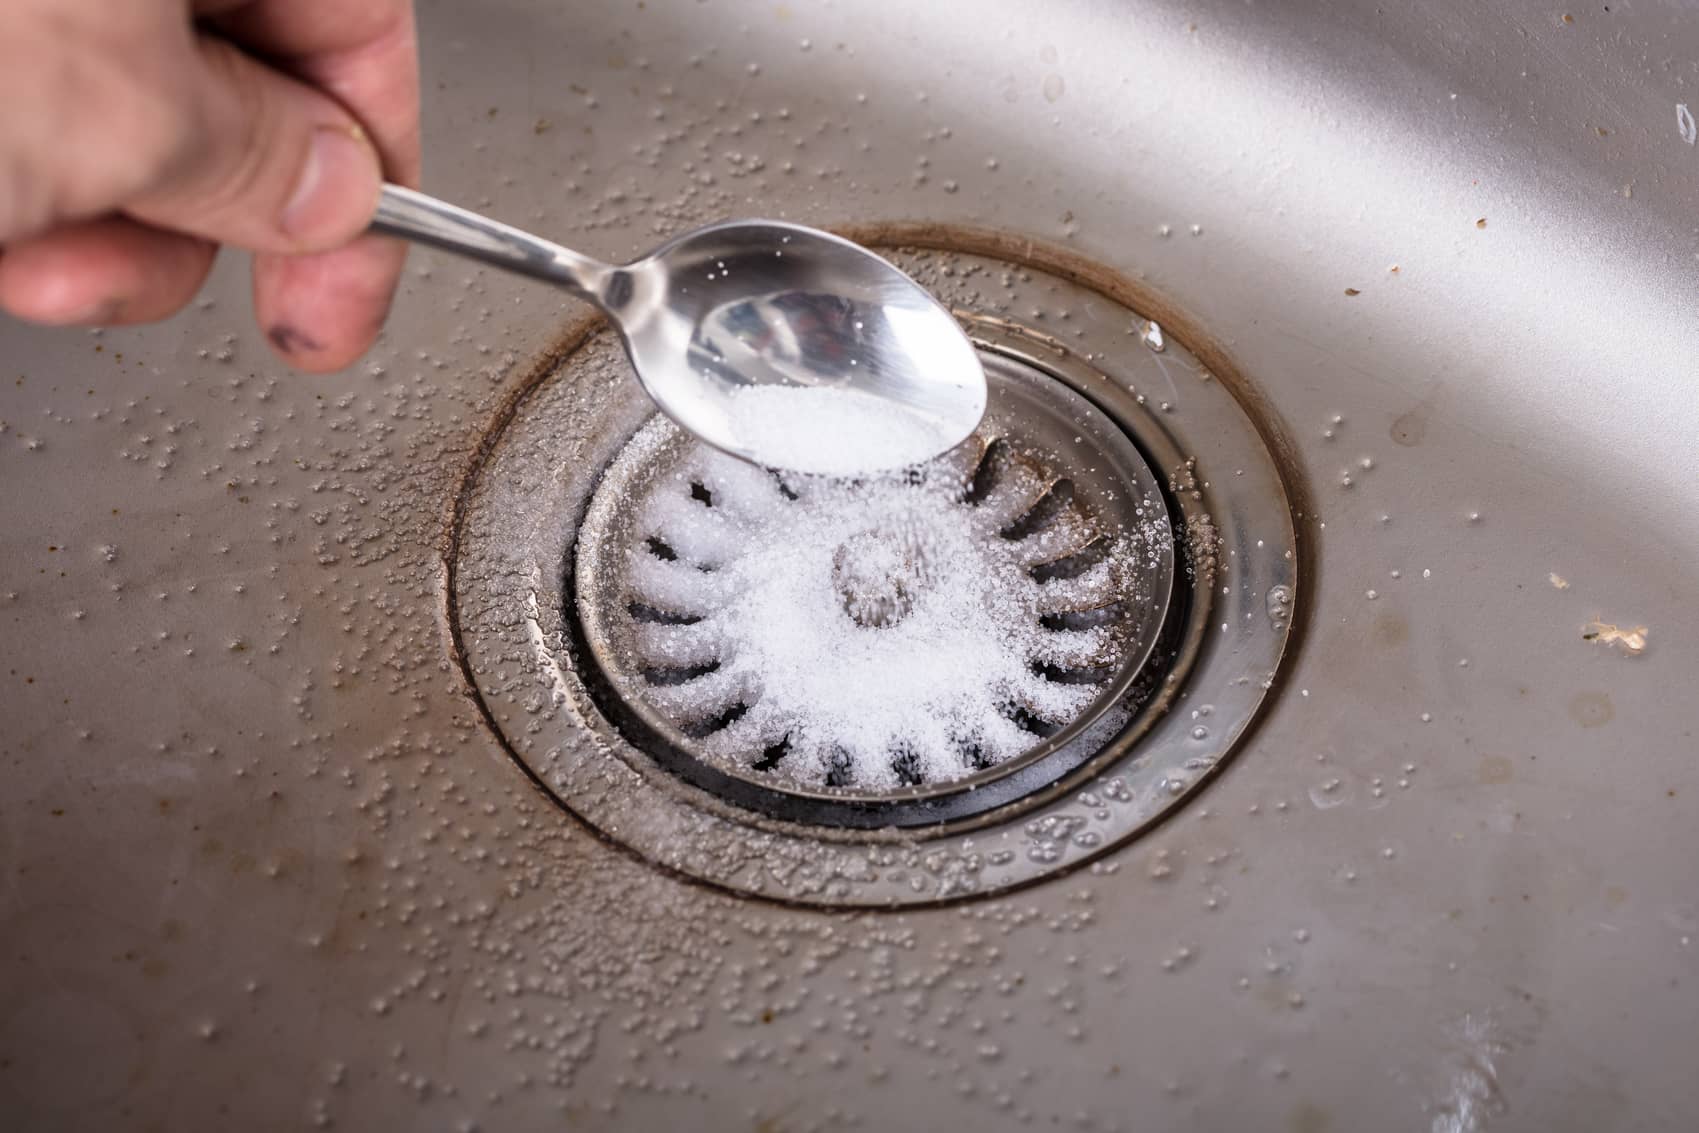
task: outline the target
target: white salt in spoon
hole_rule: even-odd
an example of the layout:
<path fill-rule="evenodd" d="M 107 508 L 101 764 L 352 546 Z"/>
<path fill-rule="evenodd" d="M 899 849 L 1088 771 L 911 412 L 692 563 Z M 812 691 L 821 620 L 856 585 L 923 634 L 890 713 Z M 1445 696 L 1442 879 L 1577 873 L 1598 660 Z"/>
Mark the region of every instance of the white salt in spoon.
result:
<path fill-rule="evenodd" d="M 559 285 L 603 309 L 618 330 L 643 388 L 672 420 L 712 446 L 761 465 L 805 473 L 855 475 L 906 467 L 947 452 L 975 430 L 984 412 L 987 394 L 984 373 L 973 347 L 948 310 L 895 266 L 850 241 L 805 226 L 755 219 L 698 227 L 628 265 L 612 266 L 412 190 L 386 184 L 371 229 L 422 243 Z"/>

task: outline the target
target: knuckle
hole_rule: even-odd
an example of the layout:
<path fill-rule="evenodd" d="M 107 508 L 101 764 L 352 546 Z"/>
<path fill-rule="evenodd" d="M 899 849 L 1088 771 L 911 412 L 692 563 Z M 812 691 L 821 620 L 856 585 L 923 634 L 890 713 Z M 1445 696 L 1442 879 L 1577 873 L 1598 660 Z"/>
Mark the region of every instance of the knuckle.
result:
<path fill-rule="evenodd" d="M 262 180 L 275 139 L 274 118 L 258 70 L 242 59 L 236 49 L 222 42 L 202 40 L 201 53 L 211 79 L 207 88 L 215 94 L 190 102 L 193 137 L 188 143 L 195 151 L 195 173 L 186 180 L 185 191 L 198 207 L 208 211 L 224 211 L 250 198 Z"/>
<path fill-rule="evenodd" d="M 192 127 L 183 110 L 187 101 L 170 89 L 144 84 L 137 88 L 112 126 L 115 139 L 121 139 L 124 151 L 131 155 L 137 192 L 169 182 L 188 160 L 191 150 Z"/>

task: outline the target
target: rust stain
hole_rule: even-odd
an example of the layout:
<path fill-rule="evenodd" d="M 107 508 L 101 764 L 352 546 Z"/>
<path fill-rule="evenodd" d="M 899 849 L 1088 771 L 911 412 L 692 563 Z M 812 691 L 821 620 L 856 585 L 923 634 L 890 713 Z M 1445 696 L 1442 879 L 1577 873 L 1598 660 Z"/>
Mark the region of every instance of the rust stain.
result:
<path fill-rule="evenodd" d="M 1401 615 L 1392 613 L 1383 613 L 1376 618 L 1372 627 L 1371 636 L 1374 643 L 1385 648 L 1395 648 L 1406 643 L 1409 636 L 1409 625 L 1407 619 Z"/>
<path fill-rule="evenodd" d="M 1292 1110 L 1288 1120 L 1289 1133 L 1326 1133 L 1332 1126 L 1332 1119 L 1329 1112 L 1307 1099 L 1298 1103 Z"/>
<path fill-rule="evenodd" d="M 1433 411 L 1431 402 L 1424 401 L 1394 419 L 1389 434 L 1394 443 L 1402 447 L 1414 447 L 1420 445 L 1424 439 Z"/>
<path fill-rule="evenodd" d="M 463 464 L 460 478 L 461 488 L 448 501 L 441 551 L 450 565 L 454 562 L 465 503 L 476 486 L 490 452 L 511 422 L 521 405 L 574 353 L 607 324 L 605 317 L 595 311 L 570 320 L 531 363 L 520 371 L 520 379 L 496 407 Z"/>
<path fill-rule="evenodd" d="M 1582 727 L 1589 729 L 1600 727 L 1610 722 L 1614 717 L 1614 707 L 1608 693 L 1596 691 L 1584 691 L 1572 695 L 1568 702 L 1568 712 L 1571 718 Z"/>
<path fill-rule="evenodd" d="M 1487 785 L 1497 785 L 1511 782 L 1514 776 L 1514 765 L 1510 758 L 1503 756 L 1486 756 L 1481 759 L 1477 774 L 1478 782 Z"/>

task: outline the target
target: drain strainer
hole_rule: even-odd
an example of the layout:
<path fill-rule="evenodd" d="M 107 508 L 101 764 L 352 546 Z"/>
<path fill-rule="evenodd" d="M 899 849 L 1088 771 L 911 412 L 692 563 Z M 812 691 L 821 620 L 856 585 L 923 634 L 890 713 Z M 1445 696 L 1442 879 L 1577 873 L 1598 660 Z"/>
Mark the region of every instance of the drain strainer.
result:
<path fill-rule="evenodd" d="M 906 477 L 857 482 L 782 478 L 715 453 L 658 417 L 640 430 L 602 478 L 579 535 L 573 588 L 585 642 L 606 681 L 599 703 L 640 746 L 691 782 L 777 818 L 860 827 L 912 826 L 965 817 L 1006 804 L 1077 766 L 1092 750 L 1074 741 L 1106 718 L 1123 725 L 1154 684 L 1139 674 L 1158 652 L 1175 598 L 1174 525 L 1161 485 L 1126 432 L 1065 383 L 1016 357 L 981 348 L 992 398 L 982 429 L 955 453 Z M 1171 647 L 1154 658 L 1160 668 L 1175 659 Z"/>
<path fill-rule="evenodd" d="M 904 905 L 1005 889 L 1079 862 L 1141 830 L 1182 803 L 1234 747 L 1273 683 L 1295 610 L 1296 550 L 1290 498 L 1257 426 L 1232 391 L 1179 343 L 1112 296 L 1032 269 L 962 252 L 907 253 L 903 265 L 954 305 L 985 360 L 992 404 L 980 433 L 950 456 L 908 476 L 849 483 L 777 476 L 705 450 L 655 413 L 628 378 L 612 335 L 595 333 L 544 367 L 502 424 L 463 492 L 451 570 L 452 610 L 463 663 L 490 721 L 543 789 L 610 838 L 669 868 L 731 889 L 805 903 Z M 1013 316 L 1070 311 L 1068 342 L 1030 330 Z"/>

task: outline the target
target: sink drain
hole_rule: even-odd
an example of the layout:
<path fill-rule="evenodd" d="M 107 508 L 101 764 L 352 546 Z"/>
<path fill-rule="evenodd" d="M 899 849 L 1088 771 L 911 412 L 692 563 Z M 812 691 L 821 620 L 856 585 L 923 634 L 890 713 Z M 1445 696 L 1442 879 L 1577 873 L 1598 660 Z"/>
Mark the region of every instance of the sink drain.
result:
<path fill-rule="evenodd" d="M 1005 805 L 1068 772 L 1096 751 L 1079 737 L 1128 720 L 1161 682 L 1144 666 L 1167 672 L 1189 603 L 1176 589 L 1174 518 L 1161 484 L 1126 430 L 1079 393 L 1005 344 L 982 348 L 991 404 L 980 431 L 956 452 L 904 478 L 854 483 L 776 476 L 713 452 L 659 417 L 641 429 L 604 475 L 581 527 L 572 586 L 584 641 L 602 679 L 591 684 L 599 705 L 637 745 L 680 776 L 733 802 L 788 820 L 858 827 L 914 826 L 967 817 Z M 983 343 L 1008 338 L 992 323 L 968 322 Z"/>
<path fill-rule="evenodd" d="M 985 363 L 992 397 L 983 428 L 955 453 L 905 477 L 851 483 L 780 477 L 712 453 L 657 416 L 629 379 L 612 335 L 593 332 L 544 364 L 492 436 L 462 495 L 450 568 L 453 623 L 464 666 L 489 721 L 541 788 L 611 839 L 672 870 L 734 890 L 799 902 L 872 906 L 936 901 L 1028 883 L 1124 840 L 1181 805 L 1235 747 L 1273 684 L 1298 603 L 1295 534 L 1286 486 L 1257 426 L 1233 392 L 1179 342 L 1109 294 L 1026 265 L 960 251 L 902 252 L 899 262 L 956 308 Z M 1026 316 L 1067 312 L 1068 341 L 1032 330 Z"/>

